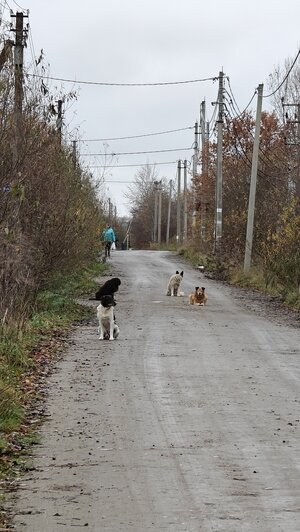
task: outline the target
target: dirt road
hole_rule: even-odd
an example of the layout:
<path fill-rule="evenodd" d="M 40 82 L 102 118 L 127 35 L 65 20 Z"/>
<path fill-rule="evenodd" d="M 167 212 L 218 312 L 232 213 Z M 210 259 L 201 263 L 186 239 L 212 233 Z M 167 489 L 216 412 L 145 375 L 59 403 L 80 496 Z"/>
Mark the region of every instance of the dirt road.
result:
<path fill-rule="evenodd" d="M 118 532 L 166 531 L 171 532 L 300 532 L 300 377 L 299 328 L 268 318 L 257 302 L 254 310 L 247 308 L 248 301 L 229 287 L 205 279 L 192 267 L 183 265 L 176 256 L 166 252 L 117 251 L 113 255 L 110 273 L 121 278 L 122 282 L 117 299 L 116 316 L 121 332 L 119 339 L 113 342 L 98 341 L 95 320 L 74 330 L 73 342 L 50 381 L 48 408 L 50 416 L 43 426 L 41 444 L 35 448 L 34 469 L 22 481 L 18 499 L 13 502 L 16 531 L 47 532 L 82 530 Z M 186 297 L 165 297 L 168 278 L 177 268 L 184 269 L 183 288 Z M 190 307 L 186 298 L 196 285 L 205 286 L 209 299 L 207 307 Z"/>

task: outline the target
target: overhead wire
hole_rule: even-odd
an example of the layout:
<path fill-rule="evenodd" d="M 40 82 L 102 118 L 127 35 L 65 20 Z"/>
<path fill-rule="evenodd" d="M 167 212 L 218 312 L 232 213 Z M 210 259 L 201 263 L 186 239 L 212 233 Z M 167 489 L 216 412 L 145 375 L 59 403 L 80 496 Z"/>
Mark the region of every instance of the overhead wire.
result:
<path fill-rule="evenodd" d="M 119 152 L 107 153 L 104 155 L 110 156 L 131 155 L 147 154 L 158 153 L 162 153 L 180 151 L 185 151 L 193 149 L 190 147 L 185 147 L 183 148 L 176 148 L 172 149 L 156 150 L 143 151 L 133 152 Z M 98 153 L 94 153 L 88 154 L 82 153 L 79 155 L 84 156 L 100 156 L 104 154 Z"/>
<path fill-rule="evenodd" d="M 20 9 L 25 12 L 29 11 L 27 9 L 22 7 L 14 0 L 12 0 L 15 5 Z"/>
<path fill-rule="evenodd" d="M 60 81 L 69 83 L 90 85 L 103 86 L 129 87 L 136 87 L 159 86 L 164 86 L 175 85 L 190 84 L 209 81 L 215 81 L 218 77 L 212 77 L 178 81 L 168 82 L 130 83 L 101 82 L 88 81 L 64 78 L 49 76 L 45 76 L 33 74 L 28 74 L 29 76 L 43 78 L 47 77 L 48 80 Z"/>
<path fill-rule="evenodd" d="M 279 85 L 274 91 L 269 94 L 265 95 L 263 95 L 263 98 L 267 98 L 273 96 L 283 85 L 288 78 L 296 63 L 300 54 L 300 48 L 292 64 L 287 73 L 280 84 Z"/>
<path fill-rule="evenodd" d="M 232 120 L 232 124 L 235 134 L 235 138 L 236 138 L 238 142 L 243 156 L 244 162 L 245 165 L 251 170 L 252 166 L 252 162 L 245 151 L 244 147 L 239 136 L 234 122 L 229 112 L 229 116 Z M 280 181 L 284 183 L 286 182 L 284 179 L 270 175 L 263 170 L 262 169 L 258 169 L 258 175 L 268 180 L 268 183 L 272 185 L 272 186 L 276 186 L 273 182 L 274 178 L 278 182 Z M 268 161 L 274 166 L 274 168 L 280 172 L 282 171 L 282 168 L 278 168 L 272 161 Z M 229 129 L 228 124 L 226 123 L 227 128 L 229 132 Z M 250 130 L 249 133 L 251 134 Z"/>
<path fill-rule="evenodd" d="M 131 167 L 150 166 L 154 166 L 177 164 L 177 161 L 168 161 L 166 162 L 158 162 L 148 163 L 150 162 L 144 163 L 135 164 L 115 165 L 89 165 L 89 168 L 116 168 Z"/>
<path fill-rule="evenodd" d="M 234 113 L 236 113 L 236 110 L 234 106 L 234 101 L 235 103 L 237 108 L 239 112 L 240 113 L 233 117 L 231 116 L 232 119 L 239 119 L 244 113 L 247 108 L 245 108 L 243 112 L 240 112 L 240 111 L 237 104 L 232 90 L 230 85 L 230 93 L 230 94 L 226 91 L 225 91 L 230 98 L 230 101 L 227 100 L 227 102 L 230 106 Z M 280 167 L 279 169 L 274 162 L 270 159 L 265 150 L 263 150 L 260 145 L 259 150 L 261 154 L 268 162 L 270 164 L 279 171 L 280 171 Z M 248 131 L 254 140 L 254 136 L 253 133 L 250 128 L 246 125 Z M 252 99 L 256 93 L 256 91 L 253 96 Z M 248 106 L 246 107 L 249 107 L 249 103 Z"/>
<path fill-rule="evenodd" d="M 172 130 L 168 130 L 159 132 L 148 133 L 144 134 L 127 136 L 119 137 L 104 138 L 96 139 L 80 139 L 77 141 L 82 142 L 99 142 L 112 141 L 121 140 L 134 139 L 153 136 L 166 134 L 183 131 L 192 129 L 195 127 L 193 126 L 187 126 L 189 127 L 180 128 Z"/>
<path fill-rule="evenodd" d="M 227 94 L 231 97 L 232 101 L 233 108 L 236 107 L 236 109 L 234 109 L 234 113 L 236 114 L 235 118 L 237 118 L 243 115 L 245 112 L 250 106 L 254 98 L 257 93 L 257 89 L 255 89 L 253 94 L 250 99 L 248 103 L 242 111 L 240 111 L 239 107 L 236 100 L 232 90 L 230 82 L 230 79 L 227 75 L 228 86 L 230 91 L 230 95 L 227 91 Z"/>

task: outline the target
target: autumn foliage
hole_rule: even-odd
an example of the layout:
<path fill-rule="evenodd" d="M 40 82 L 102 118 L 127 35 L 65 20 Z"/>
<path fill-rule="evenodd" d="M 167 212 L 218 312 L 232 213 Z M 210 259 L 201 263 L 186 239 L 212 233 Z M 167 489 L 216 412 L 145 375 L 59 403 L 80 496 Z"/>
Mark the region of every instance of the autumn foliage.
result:
<path fill-rule="evenodd" d="M 53 274 L 78 268 L 83 265 L 93 256 L 103 217 L 97 196 L 89 174 L 82 170 L 73 160 L 70 147 L 60 140 L 53 115 L 53 98 L 43 89 L 42 95 L 36 86 L 27 86 L 20 128 L 18 132 L 18 148 L 16 157 L 16 133 L 14 125 L 15 116 L 12 85 L 13 74 L 9 65 L 0 75 L 0 190 L 0 284 L 1 288 L 0 309 L 1 320 L 6 322 L 10 320 L 22 321 L 29 313 L 39 288 L 47 283 Z"/>

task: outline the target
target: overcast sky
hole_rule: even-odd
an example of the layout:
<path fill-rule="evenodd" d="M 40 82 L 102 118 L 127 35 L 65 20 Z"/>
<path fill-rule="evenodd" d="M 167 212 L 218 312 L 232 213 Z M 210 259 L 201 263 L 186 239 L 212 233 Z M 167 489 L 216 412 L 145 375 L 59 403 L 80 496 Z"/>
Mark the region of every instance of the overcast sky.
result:
<path fill-rule="evenodd" d="M 286 59 L 295 57 L 300 45 L 300 0 L 294 0 L 216 0 L 212 1 L 190 0 L 48 0 L 31 0 L 16 2 L 7 0 L 6 4 L 16 12 L 18 5 L 30 11 L 29 19 L 34 50 L 36 55 L 43 49 L 46 62 L 50 64 L 49 75 L 54 77 L 93 82 L 122 83 L 148 83 L 181 81 L 216 77 L 221 69 L 229 78 L 234 95 L 240 109 L 245 108 L 259 83 L 263 83 L 268 94 L 268 77 L 278 65 L 283 66 Z M 217 80 L 196 83 L 147 87 L 117 87 L 63 83 L 64 91 L 77 90 L 79 99 L 66 111 L 65 122 L 70 139 L 96 139 L 140 135 L 190 127 L 198 120 L 200 102 L 206 99 L 209 120 L 214 109 L 211 103 L 217 99 Z M 117 165 L 141 165 L 156 162 L 159 177 L 175 178 L 177 159 L 191 160 L 192 149 L 153 154 L 119 155 L 114 161 L 115 166 L 106 177 L 108 195 L 116 205 L 119 215 L 129 213 L 123 193 L 128 185 L 117 181 L 131 182 L 139 167 L 116 168 Z M 107 152 L 112 153 L 190 148 L 193 143 L 193 129 L 180 132 L 128 140 L 108 141 Z M 103 142 L 78 142 L 82 163 L 93 165 L 105 164 L 103 156 L 87 157 L 85 153 L 103 153 Z M 29 65 L 33 58 L 30 45 L 25 51 L 25 62 Z M 263 104 L 265 109 L 271 102 L 266 99 Z M 174 162 L 169 165 L 160 165 L 161 162 Z M 7 8 L 3 15 L 9 19 Z M 61 83 L 51 81 L 52 87 Z"/>

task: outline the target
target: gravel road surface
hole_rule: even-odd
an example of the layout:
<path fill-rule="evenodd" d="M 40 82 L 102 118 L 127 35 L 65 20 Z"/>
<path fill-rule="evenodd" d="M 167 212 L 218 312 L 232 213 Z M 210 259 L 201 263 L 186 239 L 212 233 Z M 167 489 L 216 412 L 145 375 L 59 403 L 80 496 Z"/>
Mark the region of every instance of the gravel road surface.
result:
<path fill-rule="evenodd" d="M 117 251 L 112 254 L 109 276 L 120 276 L 122 283 L 117 297 L 116 316 L 121 333 L 117 341 L 98 341 L 96 318 L 75 328 L 69 347 L 50 380 L 47 407 L 49 416 L 41 428 L 41 443 L 34 448 L 34 469 L 22 478 L 19 492 L 11 501 L 15 531 L 42 532 L 72 531 L 137 532 L 157 531 L 180 532 L 300 532 L 300 332 L 296 321 L 273 307 L 272 312 L 243 292 L 208 279 L 173 253 L 150 251 Z M 185 297 L 165 297 L 168 279 L 177 269 L 184 270 L 182 286 Z M 208 297 L 207 307 L 189 306 L 188 295 L 196 286 L 205 286 Z M 85 301 L 96 308 L 97 302 Z"/>

